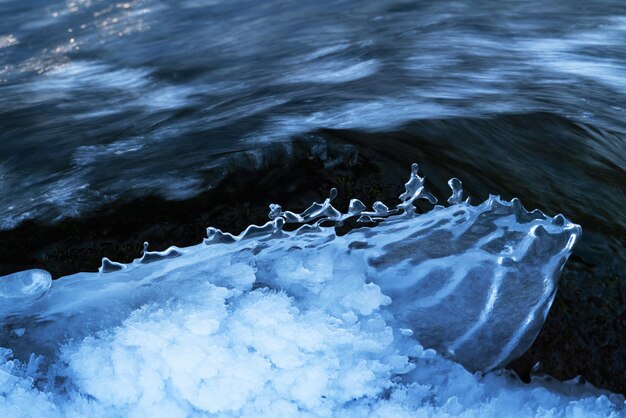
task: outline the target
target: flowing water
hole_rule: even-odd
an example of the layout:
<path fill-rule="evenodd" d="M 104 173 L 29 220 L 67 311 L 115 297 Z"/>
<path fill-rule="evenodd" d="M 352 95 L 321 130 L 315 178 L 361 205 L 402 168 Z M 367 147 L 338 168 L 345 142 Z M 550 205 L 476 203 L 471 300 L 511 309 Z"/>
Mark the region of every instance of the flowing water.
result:
<path fill-rule="evenodd" d="M 626 129 L 622 105 L 626 96 L 626 7 L 618 1 L 604 1 L 577 7 L 568 2 L 499 2 L 497 9 L 489 2 L 416 1 L 412 2 L 385 1 L 364 3 L 347 1 L 299 2 L 213 1 L 3 1 L 0 5 L 0 145 L 0 224 L 4 229 L 32 216 L 54 220 L 121 197 L 155 193 L 174 199 L 188 197 L 212 184 L 202 173 L 228 164 L 229 153 L 257 150 L 261 144 L 282 140 L 323 127 L 383 131 L 417 119 L 436 119 L 550 112 L 589 127 L 623 133 Z M 591 146 L 616 175 L 624 176 L 626 154 L 622 138 L 600 134 Z M 492 149 L 504 159 L 512 149 Z"/>

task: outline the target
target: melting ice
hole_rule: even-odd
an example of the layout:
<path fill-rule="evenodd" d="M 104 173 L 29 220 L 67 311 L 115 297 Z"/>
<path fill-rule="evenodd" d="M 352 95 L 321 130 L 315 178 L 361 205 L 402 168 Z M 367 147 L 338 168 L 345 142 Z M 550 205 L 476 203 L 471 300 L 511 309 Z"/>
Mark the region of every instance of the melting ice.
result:
<path fill-rule="evenodd" d="M 559 273 L 582 230 L 561 215 L 551 218 L 538 211 L 527 212 L 518 200 L 505 201 L 495 196 L 476 206 L 463 199 L 460 180 L 452 179 L 449 206 L 435 205 L 429 212 L 417 215 L 414 204 L 417 198 L 437 202 L 426 190 L 415 164 L 399 205 L 391 209 L 377 201 L 369 211 L 360 200 L 352 200 L 345 214 L 330 205 L 335 193 L 301 213 L 285 211 L 278 205 L 270 205 L 270 221 L 262 226 L 251 226 L 236 236 L 209 227 L 207 240 L 197 246 L 145 253 L 128 266 L 105 259 L 98 273 L 80 273 L 52 282 L 47 271 L 29 270 L 0 278 L 0 364 L 0 410 L 4 416 L 309 416 L 314 417 L 347 416 L 625 416 L 624 398 L 578 385 L 533 383 L 526 385 L 504 372 L 490 372 L 525 352 L 541 328 L 556 292 Z M 354 217 L 365 225 L 339 237 L 334 226 Z M 285 223 L 302 224 L 288 232 Z"/>

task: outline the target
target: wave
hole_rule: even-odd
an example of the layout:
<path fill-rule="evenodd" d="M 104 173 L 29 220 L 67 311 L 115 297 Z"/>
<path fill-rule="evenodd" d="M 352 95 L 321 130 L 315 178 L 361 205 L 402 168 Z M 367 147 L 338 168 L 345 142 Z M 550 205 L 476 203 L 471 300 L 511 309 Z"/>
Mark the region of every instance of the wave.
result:
<path fill-rule="evenodd" d="M 438 416 L 465 414 L 469 416 L 575 416 L 619 416 L 626 406 L 622 397 L 585 387 L 562 384 L 552 387 L 537 381 L 527 386 L 505 373 L 472 374 L 496 369 L 528 348 L 545 319 L 556 290 L 559 274 L 582 230 L 561 215 L 549 217 L 537 210 L 528 213 L 517 199 L 506 201 L 494 195 L 476 207 L 464 200 L 460 180 L 449 180 L 453 192 L 446 206 L 438 205 L 419 215 L 414 206 L 421 200 L 436 204 L 414 165 L 399 205 L 391 209 L 377 201 L 370 209 L 354 198 L 345 214 L 331 206 L 337 191 L 299 214 L 271 204 L 269 222 L 233 235 L 212 227 L 201 245 L 157 252 L 145 250 L 142 257 L 127 265 L 104 259 L 99 273 L 79 273 L 52 282 L 48 273 L 36 269 L 0 278 L 3 359 L 0 380 L 0 406 L 8 415 L 171 416 L 410 416 L 421 413 Z M 355 227 L 344 235 L 337 234 L 337 225 L 355 223 Z"/>

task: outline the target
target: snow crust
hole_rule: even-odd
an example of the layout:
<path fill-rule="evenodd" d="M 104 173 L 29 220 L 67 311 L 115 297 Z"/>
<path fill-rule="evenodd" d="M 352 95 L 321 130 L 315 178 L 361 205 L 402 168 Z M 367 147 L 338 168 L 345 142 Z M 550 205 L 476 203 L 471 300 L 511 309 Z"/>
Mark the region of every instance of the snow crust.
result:
<path fill-rule="evenodd" d="M 459 180 L 450 181 L 453 192 L 449 207 L 437 206 L 425 214 L 415 214 L 415 199 L 434 201 L 414 167 L 399 206 L 391 210 L 378 201 L 370 210 L 354 199 L 345 214 L 330 205 L 335 194 L 299 214 L 271 205 L 270 222 L 263 226 L 251 226 L 237 237 L 209 227 L 207 240 L 198 246 L 146 253 L 128 266 L 105 259 L 99 273 L 80 273 L 51 283 L 41 271 L 28 271 L 0 278 L 0 374 L 0 415 L 4 417 L 115 417 L 260 416 L 283 417 L 505 417 L 625 417 L 625 398 L 587 386 L 536 379 L 529 385 L 498 368 L 527 349 L 543 323 L 557 288 L 558 275 L 581 231 L 561 215 L 551 218 L 538 211 L 527 212 L 517 200 L 507 202 L 493 196 L 476 207 L 463 200 Z M 340 237 L 328 223 L 344 222 L 355 217 L 367 224 Z M 283 225 L 290 222 L 305 224 L 289 233 Z"/>

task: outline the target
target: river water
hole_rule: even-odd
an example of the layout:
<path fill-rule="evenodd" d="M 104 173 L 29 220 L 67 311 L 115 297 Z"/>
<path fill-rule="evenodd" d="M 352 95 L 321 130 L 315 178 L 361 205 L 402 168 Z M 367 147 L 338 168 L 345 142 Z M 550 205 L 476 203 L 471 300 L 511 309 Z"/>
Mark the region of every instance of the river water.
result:
<path fill-rule="evenodd" d="M 586 126 L 593 156 L 579 146 L 573 158 L 594 158 L 593 165 L 607 169 L 608 180 L 623 179 L 626 157 L 623 138 L 626 54 L 626 6 L 611 0 L 576 7 L 569 2 L 499 2 L 496 9 L 490 2 L 392 1 L 373 2 L 327 1 L 303 4 L 297 2 L 195 1 L 4 1 L 0 5 L 0 226 L 7 229 L 28 218 L 55 220 L 121 198 L 155 193 L 171 199 L 186 198 L 212 185 L 212 180 L 201 173 L 217 171 L 229 162 L 225 155 L 245 151 L 257 152 L 262 144 L 288 141 L 295 136 L 324 127 L 382 132 L 416 120 L 433 120 L 547 112 Z M 503 159 L 516 150 L 515 138 L 504 138 L 508 145 L 487 150 Z M 532 119 L 527 125 L 541 125 L 541 119 Z"/>

